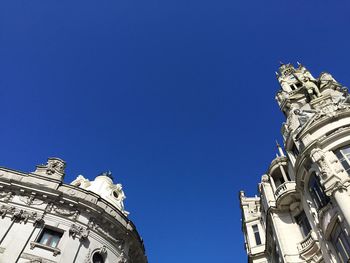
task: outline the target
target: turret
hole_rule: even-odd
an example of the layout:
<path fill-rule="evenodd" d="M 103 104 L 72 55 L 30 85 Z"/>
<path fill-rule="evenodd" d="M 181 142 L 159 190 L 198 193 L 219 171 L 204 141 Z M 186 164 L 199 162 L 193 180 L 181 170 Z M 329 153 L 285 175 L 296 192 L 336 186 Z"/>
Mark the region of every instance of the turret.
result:
<path fill-rule="evenodd" d="M 282 64 L 279 68 L 279 73 L 276 73 L 277 78 L 279 83 L 282 89 L 277 93 L 276 98 L 281 109 L 287 117 L 290 110 L 297 108 L 301 108 L 304 104 L 308 102 L 312 96 L 317 96 L 319 92 L 318 92 L 316 84 L 315 85 L 316 80 L 306 68 L 298 62 L 298 67 L 296 68 L 291 64 Z M 306 86 L 310 86 L 309 90 L 305 90 Z M 313 85 L 316 87 L 311 87 Z"/>
<path fill-rule="evenodd" d="M 125 211 L 123 201 L 126 197 L 122 189 L 122 184 L 113 184 L 113 177 L 111 171 L 107 172 L 104 172 L 99 175 L 92 181 L 88 180 L 84 176 L 80 175 L 70 184 L 92 192 L 98 194 L 99 196 L 113 205 L 118 209 L 126 216 L 130 213 Z"/>

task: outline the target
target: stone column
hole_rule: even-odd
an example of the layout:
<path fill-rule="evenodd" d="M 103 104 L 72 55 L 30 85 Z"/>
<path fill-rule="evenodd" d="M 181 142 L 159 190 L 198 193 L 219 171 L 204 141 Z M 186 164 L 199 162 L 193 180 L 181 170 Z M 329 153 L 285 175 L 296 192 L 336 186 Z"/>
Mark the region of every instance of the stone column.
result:
<path fill-rule="evenodd" d="M 270 176 L 270 181 L 273 192 L 274 194 L 276 190 L 276 186 L 274 180 L 272 176 Z"/>
<path fill-rule="evenodd" d="M 282 165 L 280 164 L 279 163 L 279 167 L 281 171 L 283 178 L 285 182 L 288 182 L 289 180 L 287 177 L 286 173 Z"/>
<path fill-rule="evenodd" d="M 346 188 L 344 187 L 339 187 L 339 186 L 334 190 L 333 195 L 340 211 L 341 211 L 345 221 L 348 228 L 347 230 L 350 231 L 350 211 L 349 207 L 350 201 L 350 197 Z"/>

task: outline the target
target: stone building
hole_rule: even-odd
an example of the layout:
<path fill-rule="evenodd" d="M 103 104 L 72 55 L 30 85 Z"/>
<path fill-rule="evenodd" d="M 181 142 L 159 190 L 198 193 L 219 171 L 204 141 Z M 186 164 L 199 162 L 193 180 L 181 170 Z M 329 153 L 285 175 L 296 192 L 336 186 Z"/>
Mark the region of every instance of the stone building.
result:
<path fill-rule="evenodd" d="M 347 90 L 328 73 L 321 73 L 318 78 L 314 78 L 306 68 L 299 64 L 296 68 L 290 64 L 282 64 L 276 74 L 281 87 L 276 96 L 277 101 L 286 119 L 282 126 L 282 133 L 284 145 L 284 150 L 278 145 L 278 155 L 271 163 L 258 186 L 258 196 L 248 198 L 242 190 L 239 195 L 242 215 L 242 228 L 245 239 L 245 246 L 248 256 L 248 262 L 336 262 L 341 263 L 350 262 L 350 118 L 350 98 Z"/>
<path fill-rule="evenodd" d="M 26 173 L 6 168 L 0 168 L 0 263 L 16 263 L 33 262 L 52 263 L 56 262 L 73 263 L 147 263 L 143 242 L 134 225 L 127 217 L 128 213 L 124 210 L 123 201 L 125 197 L 120 184 L 114 184 L 110 173 L 104 173 L 96 177 L 93 182 L 80 176 L 70 184 L 63 183 L 65 172 L 65 162 L 57 158 L 49 158 L 46 165 L 38 165 L 35 171 L 31 173 Z"/>

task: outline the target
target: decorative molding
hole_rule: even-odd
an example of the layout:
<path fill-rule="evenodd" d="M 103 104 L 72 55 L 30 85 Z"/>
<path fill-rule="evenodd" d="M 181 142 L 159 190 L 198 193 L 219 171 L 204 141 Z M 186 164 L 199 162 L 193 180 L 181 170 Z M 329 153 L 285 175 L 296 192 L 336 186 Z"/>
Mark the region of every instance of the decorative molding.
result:
<path fill-rule="evenodd" d="M 128 261 L 128 260 L 124 252 L 122 252 L 120 256 L 122 258 L 120 258 L 118 263 L 127 263 Z"/>
<path fill-rule="evenodd" d="M 72 224 L 69 230 L 69 235 L 73 237 L 73 239 L 75 238 L 79 238 L 80 241 L 87 239 L 89 234 L 89 229 L 87 229 L 81 226 L 75 225 L 77 224 Z"/>
<path fill-rule="evenodd" d="M 47 168 L 46 173 L 49 175 L 51 175 L 57 172 L 64 174 L 65 166 L 66 166 L 64 161 L 57 159 L 53 159 L 49 158 L 47 162 Z"/>
<path fill-rule="evenodd" d="M 1 218 L 4 218 L 5 217 L 7 213 L 12 213 L 15 209 L 16 208 L 5 205 L 1 205 L 0 210 L 0 214 Z"/>
<path fill-rule="evenodd" d="M 36 198 L 36 194 L 34 193 L 30 194 L 32 195 L 27 196 L 25 195 L 19 196 L 19 199 L 24 203 L 29 206 L 32 205 L 40 205 L 45 203 L 44 201 Z"/>
<path fill-rule="evenodd" d="M 310 155 L 315 162 L 319 165 L 319 167 L 321 174 L 323 180 L 327 179 L 328 175 L 330 176 L 333 172 L 329 165 L 327 164 L 325 154 L 320 148 L 316 148 L 311 151 Z"/>
<path fill-rule="evenodd" d="M 12 200 L 13 196 L 13 193 L 11 192 L 6 192 L 4 191 L 0 193 L 0 200 L 4 202 L 8 202 Z"/>
<path fill-rule="evenodd" d="M 118 248 L 118 249 L 122 250 L 123 249 L 125 244 L 125 240 L 117 238 L 115 237 L 120 234 L 112 227 L 111 228 L 110 224 L 97 223 L 95 218 L 90 218 L 89 222 L 88 223 L 88 228 L 86 229 L 90 229 L 95 231 L 101 234 L 105 237 L 108 238 L 114 242 L 115 242 Z"/>
<path fill-rule="evenodd" d="M 30 249 L 32 249 L 32 250 L 36 247 L 42 248 L 53 252 L 53 256 L 56 256 L 61 253 L 61 250 L 60 249 L 45 245 L 42 244 L 37 242 L 30 242 Z"/>
<path fill-rule="evenodd" d="M 23 259 L 29 260 L 29 262 L 27 263 L 58 263 L 55 261 L 53 261 L 40 257 L 30 254 L 26 253 L 22 253 L 20 258 Z"/>
<path fill-rule="evenodd" d="M 78 217 L 80 213 L 79 211 L 75 209 L 75 210 L 70 209 L 66 207 L 60 207 L 56 205 L 53 205 L 52 210 L 59 214 L 63 216 L 70 217 L 72 217 L 73 220 L 77 220 Z"/>
<path fill-rule="evenodd" d="M 106 246 L 103 245 L 102 247 L 96 249 L 95 248 L 92 252 L 91 249 L 89 249 L 84 261 L 84 263 L 88 263 L 92 262 L 92 256 L 96 253 L 100 253 L 105 259 L 107 256 L 107 250 Z"/>
<path fill-rule="evenodd" d="M 33 224 L 35 227 L 39 227 L 43 225 L 45 221 L 44 220 L 44 214 L 39 215 L 37 212 L 33 212 L 32 217 L 34 221 Z"/>
<path fill-rule="evenodd" d="M 11 218 L 12 221 L 13 219 L 13 221 L 21 223 L 24 222 L 25 225 L 30 217 L 30 214 L 24 210 L 22 209 L 15 209 L 15 210 Z"/>
<path fill-rule="evenodd" d="M 337 181 L 336 182 L 326 189 L 326 194 L 327 196 L 331 196 L 337 191 L 346 191 L 347 189 L 347 188 L 344 183 L 345 182 Z"/>

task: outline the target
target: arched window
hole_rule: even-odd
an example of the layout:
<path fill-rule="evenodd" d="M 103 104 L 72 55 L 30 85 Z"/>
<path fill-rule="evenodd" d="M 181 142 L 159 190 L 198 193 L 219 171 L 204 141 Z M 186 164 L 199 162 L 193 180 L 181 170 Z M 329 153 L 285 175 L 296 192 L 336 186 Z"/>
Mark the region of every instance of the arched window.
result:
<path fill-rule="evenodd" d="M 104 263 L 104 259 L 102 255 L 100 254 L 102 253 L 96 252 L 93 254 L 92 261 L 94 263 Z"/>
<path fill-rule="evenodd" d="M 317 209 L 318 210 L 328 204 L 329 200 L 329 199 L 325 194 L 322 186 L 320 182 L 318 177 L 313 173 L 310 178 L 308 186 L 309 186 L 309 191 L 315 205 Z"/>

